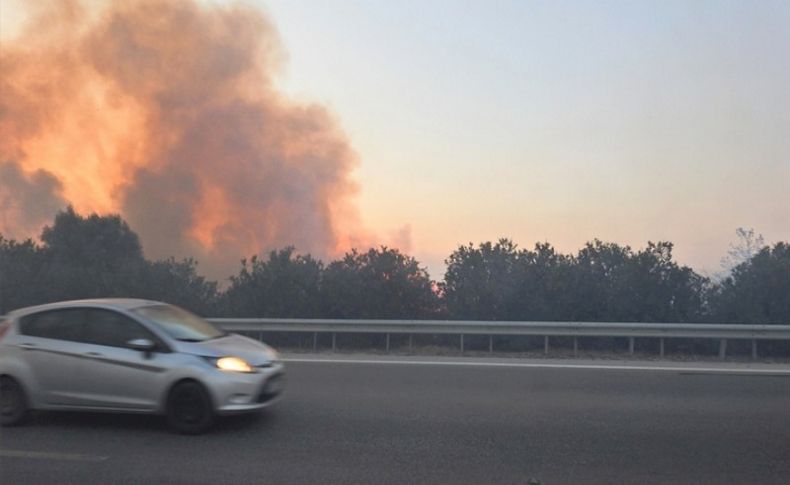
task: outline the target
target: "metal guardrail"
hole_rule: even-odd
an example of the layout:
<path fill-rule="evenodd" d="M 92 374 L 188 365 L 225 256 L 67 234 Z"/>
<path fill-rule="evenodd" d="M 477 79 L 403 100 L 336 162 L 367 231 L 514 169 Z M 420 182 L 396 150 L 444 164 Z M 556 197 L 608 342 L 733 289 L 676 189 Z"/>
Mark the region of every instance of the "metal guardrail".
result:
<path fill-rule="evenodd" d="M 574 354 L 578 353 L 578 337 L 624 337 L 629 339 L 629 353 L 633 355 L 635 338 L 658 338 L 660 355 L 665 356 L 665 338 L 719 339 L 719 357 L 725 358 L 728 339 L 750 340 L 752 345 L 752 357 L 757 358 L 757 340 L 790 340 L 790 325 L 703 324 L 592 322 L 533 322 L 477 321 L 402 320 L 287 319 L 233 318 L 211 318 L 208 320 L 225 330 L 239 332 L 290 332 L 313 333 L 313 346 L 317 349 L 318 333 L 332 333 L 332 350 L 337 349 L 336 338 L 337 333 L 386 334 L 386 350 L 390 349 L 390 334 L 408 334 L 410 347 L 412 334 L 450 334 L 459 336 L 460 351 L 465 351 L 464 335 L 487 335 L 489 339 L 489 352 L 494 350 L 494 336 L 544 336 L 544 354 L 549 352 L 550 337 L 572 337 Z"/>
<path fill-rule="evenodd" d="M 412 334 L 435 335 L 458 335 L 461 352 L 465 350 L 464 335 L 487 335 L 489 339 L 489 353 L 494 351 L 494 336 L 544 336 L 544 353 L 549 353 L 550 337 L 572 337 L 574 356 L 578 351 L 578 337 L 612 337 L 629 339 L 629 354 L 634 355 L 635 338 L 659 338 L 659 353 L 663 357 L 665 353 L 665 338 L 719 339 L 719 358 L 726 358 L 727 340 L 750 340 L 752 358 L 757 358 L 757 341 L 762 340 L 790 340 L 790 325 L 732 324 L 629 323 L 625 322 L 551 322 L 420 320 L 393 320 L 371 319 L 360 320 L 338 319 L 227 318 L 206 318 L 212 323 L 227 331 L 238 332 L 292 332 L 313 334 L 313 347 L 317 349 L 318 333 L 330 333 L 332 337 L 332 351 L 337 349 L 336 334 L 341 333 L 370 334 L 386 334 L 386 350 L 390 351 L 390 334 L 405 334 L 409 336 L 408 345 L 412 348 Z M 6 316 L 0 314 L 0 323 Z"/>

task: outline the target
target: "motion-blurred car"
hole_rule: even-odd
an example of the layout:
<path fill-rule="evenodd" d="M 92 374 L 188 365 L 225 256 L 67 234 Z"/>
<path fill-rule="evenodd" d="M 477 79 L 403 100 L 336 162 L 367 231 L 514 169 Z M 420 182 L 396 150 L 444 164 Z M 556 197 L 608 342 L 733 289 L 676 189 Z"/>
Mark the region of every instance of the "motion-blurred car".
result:
<path fill-rule="evenodd" d="M 216 416 L 257 411 L 275 402 L 283 389 L 283 366 L 276 351 L 261 342 L 240 335 L 223 332 L 204 320 L 180 308 L 159 302 L 133 299 L 97 299 L 56 303 L 22 309 L 10 313 L 0 324 L 0 424 L 7 426 L 19 423 L 29 410 L 80 410 L 163 414 L 174 429 L 184 433 L 202 433 L 210 427 Z"/>

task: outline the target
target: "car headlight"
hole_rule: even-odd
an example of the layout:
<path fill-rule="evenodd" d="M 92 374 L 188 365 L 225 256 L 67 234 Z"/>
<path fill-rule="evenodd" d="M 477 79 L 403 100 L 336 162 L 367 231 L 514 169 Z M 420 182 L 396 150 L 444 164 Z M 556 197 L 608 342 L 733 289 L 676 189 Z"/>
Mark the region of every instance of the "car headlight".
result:
<path fill-rule="evenodd" d="M 218 369 L 225 371 L 244 372 L 248 373 L 253 371 L 252 366 L 244 360 L 240 358 L 236 357 L 223 357 L 216 360 L 215 364 Z"/>

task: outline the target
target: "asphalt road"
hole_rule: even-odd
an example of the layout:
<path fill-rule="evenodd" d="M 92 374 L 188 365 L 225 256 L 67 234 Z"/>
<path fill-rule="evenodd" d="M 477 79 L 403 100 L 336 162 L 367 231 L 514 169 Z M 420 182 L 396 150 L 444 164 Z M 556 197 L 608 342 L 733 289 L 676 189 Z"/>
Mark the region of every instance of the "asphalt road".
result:
<path fill-rule="evenodd" d="M 59 413 L 39 414 L 25 427 L 0 429 L 0 481 L 1 485 L 47 483 L 123 483 L 146 484 L 176 483 L 367 484 L 527 484 L 531 478 L 543 484 L 615 483 L 774 484 L 790 482 L 790 375 L 738 375 L 677 371 L 353 363 L 292 363 L 288 365 L 289 388 L 285 399 L 264 415 L 223 420 L 211 434 L 193 437 L 170 434 L 157 417 Z"/>

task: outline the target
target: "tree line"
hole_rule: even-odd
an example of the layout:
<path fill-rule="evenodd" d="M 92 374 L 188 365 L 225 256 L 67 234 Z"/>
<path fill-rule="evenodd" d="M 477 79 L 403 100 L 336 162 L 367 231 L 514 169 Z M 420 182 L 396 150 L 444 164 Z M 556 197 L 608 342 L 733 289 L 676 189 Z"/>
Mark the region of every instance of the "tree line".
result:
<path fill-rule="evenodd" d="M 0 236 L 0 315 L 19 307 L 61 300 L 100 297 L 138 297 L 174 303 L 203 315 L 232 317 L 434 319 L 581 321 L 790 323 L 790 244 L 761 245 L 733 264 L 728 276 L 716 282 L 674 261 L 672 242 L 649 243 L 643 250 L 597 240 L 585 244 L 576 254 L 563 254 L 547 243 L 538 243 L 531 249 L 522 249 L 509 239 L 460 246 L 446 258 L 447 269 L 442 281 L 433 281 L 425 268 L 414 258 L 392 248 L 382 247 L 361 251 L 353 250 L 339 259 L 327 263 L 287 247 L 241 261 L 238 272 L 223 286 L 200 275 L 197 261 L 169 259 L 151 261 L 145 258 L 139 238 L 119 216 L 82 216 L 70 208 L 57 214 L 52 224 L 44 228 L 38 242 L 31 240 L 17 241 Z"/>

